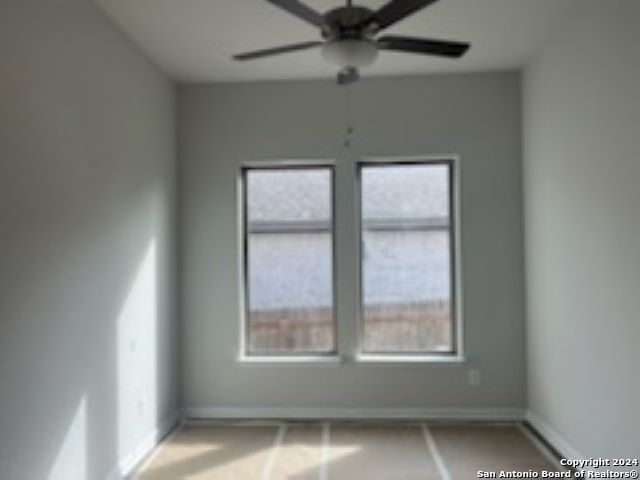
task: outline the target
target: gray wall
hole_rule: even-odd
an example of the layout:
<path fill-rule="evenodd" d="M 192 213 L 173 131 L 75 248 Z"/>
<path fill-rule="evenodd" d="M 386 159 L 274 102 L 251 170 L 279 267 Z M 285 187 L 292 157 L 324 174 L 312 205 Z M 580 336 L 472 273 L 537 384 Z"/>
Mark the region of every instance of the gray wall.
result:
<path fill-rule="evenodd" d="M 526 72 L 525 125 L 526 138 L 525 185 L 528 306 L 528 353 L 529 403 L 532 411 L 583 455 L 608 458 L 639 457 L 640 405 L 639 345 L 640 275 L 640 98 L 640 5 L 636 0 L 615 0 L 608 2 L 589 1 Z"/>
<path fill-rule="evenodd" d="M 179 96 L 181 280 L 181 302 L 183 326 L 183 402 L 186 407 L 296 407 L 300 408 L 417 407 L 429 408 L 480 407 L 523 407 L 525 400 L 521 171 L 520 76 L 516 73 L 487 74 L 366 80 L 347 90 L 328 81 L 234 84 L 180 87 Z M 462 252 L 467 354 L 470 362 L 455 366 L 388 366 L 355 364 L 349 359 L 341 366 L 246 365 L 238 363 L 240 307 L 239 293 L 236 182 L 243 159 L 326 158 L 337 159 L 337 227 L 339 347 L 350 358 L 355 344 L 356 268 L 353 193 L 355 159 L 363 155 L 405 155 L 453 153 L 462 156 Z M 349 152 L 341 146 L 346 117 L 352 119 L 356 129 L 354 144 Z M 469 386 L 468 368 L 480 368 L 483 381 L 479 387 Z"/>
<path fill-rule="evenodd" d="M 0 2 L 0 406 L 0 477 L 4 480 L 103 479 L 121 457 L 131 453 L 177 406 L 173 287 L 175 131 L 175 90 L 106 20 L 88 0 L 7 0 Z"/>

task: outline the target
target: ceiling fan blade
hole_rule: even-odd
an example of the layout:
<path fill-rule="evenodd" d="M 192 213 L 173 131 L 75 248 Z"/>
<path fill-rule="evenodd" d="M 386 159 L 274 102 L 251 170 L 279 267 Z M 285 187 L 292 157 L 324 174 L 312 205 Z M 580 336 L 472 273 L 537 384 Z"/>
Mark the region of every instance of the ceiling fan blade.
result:
<path fill-rule="evenodd" d="M 438 0 L 392 0 L 372 14 L 370 18 L 366 20 L 367 24 L 375 23 L 377 26 L 377 31 L 382 30 L 418 11 L 436 2 Z"/>
<path fill-rule="evenodd" d="M 257 59 L 270 56 L 293 52 L 312 48 L 320 46 L 324 42 L 318 41 L 312 41 L 301 43 L 288 45 L 249 52 L 235 55 L 233 57 L 234 60 L 243 61 Z"/>
<path fill-rule="evenodd" d="M 399 36 L 383 36 L 378 39 L 377 43 L 380 49 L 394 51 L 457 58 L 465 54 L 470 47 L 469 43 L 458 42 Z"/>
<path fill-rule="evenodd" d="M 337 73 L 337 81 L 338 85 L 347 85 L 355 82 L 359 80 L 360 76 L 359 72 L 356 68 L 352 67 L 346 67 Z"/>
<path fill-rule="evenodd" d="M 320 28 L 324 25 L 324 16 L 297 0 L 265 0 L 270 3 L 309 23 Z"/>

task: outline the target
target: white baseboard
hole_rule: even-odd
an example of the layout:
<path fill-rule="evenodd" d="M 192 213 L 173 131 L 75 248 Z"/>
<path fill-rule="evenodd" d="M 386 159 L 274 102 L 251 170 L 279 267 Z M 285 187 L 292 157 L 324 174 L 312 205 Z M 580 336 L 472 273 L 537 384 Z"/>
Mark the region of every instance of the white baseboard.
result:
<path fill-rule="evenodd" d="M 167 434 L 177 426 L 182 420 L 182 415 L 180 411 L 177 411 L 168 417 L 155 429 L 148 434 L 131 452 L 119 459 L 118 464 L 107 477 L 107 480 L 121 480 L 127 478 L 133 471 L 149 454 Z"/>
<path fill-rule="evenodd" d="M 505 422 L 522 421 L 525 416 L 525 410 L 520 408 L 393 408 L 389 407 L 379 408 L 297 408 L 275 407 L 189 407 L 184 410 L 186 420 L 263 419 L 300 419 L 321 420 L 332 419 L 361 420 L 368 419 L 425 420 L 482 421 Z"/>
<path fill-rule="evenodd" d="M 574 460 L 583 460 L 587 458 L 576 449 L 566 438 L 550 425 L 539 415 L 529 410 L 526 414 L 526 420 L 549 444 L 562 458 Z"/>
<path fill-rule="evenodd" d="M 561 464 L 557 452 L 552 449 L 552 447 L 548 441 L 531 431 L 531 428 L 523 423 L 519 423 L 519 428 L 522 433 L 541 454 L 548 460 L 550 464 L 555 466 L 560 471 L 566 471 L 567 467 Z"/>

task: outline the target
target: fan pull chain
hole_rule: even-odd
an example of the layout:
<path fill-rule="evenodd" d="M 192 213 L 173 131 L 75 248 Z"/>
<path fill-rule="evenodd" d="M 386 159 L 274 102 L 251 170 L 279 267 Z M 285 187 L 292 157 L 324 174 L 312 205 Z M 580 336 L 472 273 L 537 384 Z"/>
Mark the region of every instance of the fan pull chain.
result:
<path fill-rule="evenodd" d="M 345 119 L 345 128 L 344 147 L 348 149 L 351 147 L 355 133 L 355 128 L 352 116 L 351 86 L 343 86 L 344 92 Z"/>

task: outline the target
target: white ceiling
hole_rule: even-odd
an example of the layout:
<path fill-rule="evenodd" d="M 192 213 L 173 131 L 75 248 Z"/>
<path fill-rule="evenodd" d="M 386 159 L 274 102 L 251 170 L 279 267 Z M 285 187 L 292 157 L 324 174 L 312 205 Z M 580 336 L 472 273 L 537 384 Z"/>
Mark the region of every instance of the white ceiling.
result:
<path fill-rule="evenodd" d="M 232 81 L 329 77 L 335 74 L 334 68 L 323 62 L 317 49 L 243 63 L 231 61 L 230 56 L 234 53 L 320 38 L 319 33 L 311 26 L 263 0 L 96 0 L 106 13 L 162 68 L 175 79 L 187 82 Z M 527 62 L 583 0 L 441 0 L 384 32 L 472 42 L 472 48 L 464 58 L 459 60 L 440 59 L 408 54 L 382 52 L 375 64 L 362 73 L 367 76 L 496 70 L 518 68 Z M 340 0 L 305 0 L 308 5 L 322 12 L 343 4 Z M 385 0 L 356 0 L 356 4 L 364 5 L 374 9 L 384 4 Z"/>

